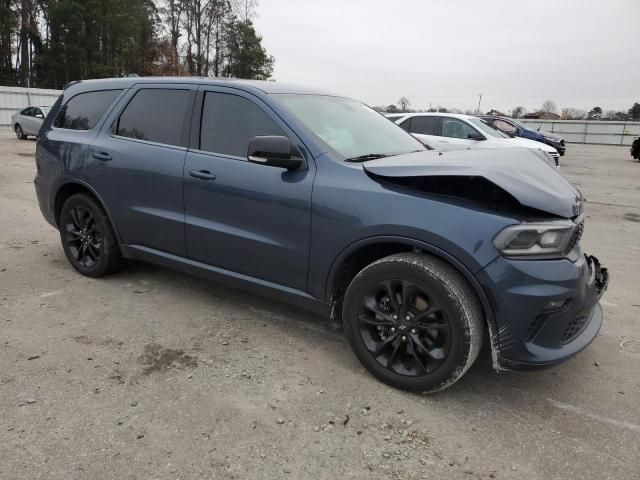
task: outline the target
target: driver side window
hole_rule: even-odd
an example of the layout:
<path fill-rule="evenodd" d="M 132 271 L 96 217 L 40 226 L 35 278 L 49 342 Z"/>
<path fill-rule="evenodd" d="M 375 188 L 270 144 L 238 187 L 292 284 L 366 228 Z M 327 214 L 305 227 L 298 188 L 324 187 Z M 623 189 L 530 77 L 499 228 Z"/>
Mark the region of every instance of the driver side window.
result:
<path fill-rule="evenodd" d="M 442 123 L 442 132 L 441 136 L 445 137 L 463 139 L 468 139 L 470 134 L 472 135 L 476 133 L 476 130 L 471 127 L 464 122 L 460 120 L 452 118 L 443 118 Z"/>

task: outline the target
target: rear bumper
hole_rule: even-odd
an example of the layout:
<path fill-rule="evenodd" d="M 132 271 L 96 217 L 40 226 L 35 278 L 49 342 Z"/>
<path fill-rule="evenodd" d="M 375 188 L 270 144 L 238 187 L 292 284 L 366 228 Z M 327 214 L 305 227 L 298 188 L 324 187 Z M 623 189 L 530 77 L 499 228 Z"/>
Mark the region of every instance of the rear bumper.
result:
<path fill-rule="evenodd" d="M 564 260 L 516 260 L 500 257 L 484 269 L 478 277 L 486 291 L 494 293 L 490 297 L 494 307 L 497 332 L 493 341 L 499 370 L 530 370 L 558 364 L 570 358 L 588 346 L 598 334 L 603 321 L 603 313 L 599 301 L 608 285 L 608 274 L 595 257 L 581 255 L 576 261 Z"/>

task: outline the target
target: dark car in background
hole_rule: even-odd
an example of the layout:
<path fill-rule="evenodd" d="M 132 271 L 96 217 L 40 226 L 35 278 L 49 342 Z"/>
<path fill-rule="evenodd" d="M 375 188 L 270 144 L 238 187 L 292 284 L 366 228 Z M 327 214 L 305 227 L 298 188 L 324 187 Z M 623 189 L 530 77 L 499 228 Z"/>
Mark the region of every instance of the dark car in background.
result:
<path fill-rule="evenodd" d="M 430 152 L 406 131 L 356 100 L 275 82 L 189 78 L 123 78 L 77 82 L 66 88 L 42 126 L 37 144 L 35 189 L 44 218 L 59 230 L 64 252 L 72 266 L 84 276 L 100 277 L 120 269 L 124 259 L 144 260 L 275 297 L 322 314 L 341 324 L 356 356 L 373 375 L 396 388 L 428 392 L 446 389 L 470 368 L 488 336 L 495 369 L 530 369 L 563 362 L 590 344 L 601 327 L 603 315 L 599 300 L 607 286 L 608 275 L 595 258 L 584 254 L 579 243 L 584 226 L 582 195 L 557 170 L 532 150 L 515 148 Z"/>
<path fill-rule="evenodd" d="M 544 143 L 555 148 L 562 157 L 566 151 L 565 140 L 557 134 L 549 132 L 534 130 L 530 128 L 518 120 L 506 117 L 491 115 L 480 115 L 479 117 L 485 120 L 499 130 L 511 136 L 516 136 Z"/>

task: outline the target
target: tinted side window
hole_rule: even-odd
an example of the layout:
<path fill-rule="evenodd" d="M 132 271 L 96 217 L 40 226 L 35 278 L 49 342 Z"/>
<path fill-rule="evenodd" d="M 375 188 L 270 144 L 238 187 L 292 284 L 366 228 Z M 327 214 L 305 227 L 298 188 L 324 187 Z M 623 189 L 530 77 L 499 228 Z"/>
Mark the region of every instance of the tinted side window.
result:
<path fill-rule="evenodd" d="M 229 94 L 207 92 L 204 101 L 200 137 L 200 149 L 209 152 L 245 157 L 247 153 L 249 142 L 254 136 L 267 135 L 275 135 L 286 136 L 284 132 L 254 103 L 242 97 Z"/>
<path fill-rule="evenodd" d="M 76 95 L 63 106 L 55 121 L 54 125 L 59 128 L 78 130 L 88 130 L 94 127 L 114 100 L 121 90 L 106 90 L 102 91 L 89 92 Z"/>
<path fill-rule="evenodd" d="M 33 114 L 33 107 L 29 107 L 24 109 L 20 112 L 21 115 L 26 116 L 32 116 Z"/>
<path fill-rule="evenodd" d="M 135 95 L 122 112 L 118 120 L 116 128 L 116 135 L 142 140 L 178 146 L 186 146 L 182 141 L 182 132 L 186 113 L 189 106 L 190 90 L 168 89 L 141 89 Z"/>
<path fill-rule="evenodd" d="M 437 135 L 436 128 L 437 130 L 437 117 L 417 116 L 413 117 L 411 125 L 411 133 L 421 134 L 428 135 Z"/>
<path fill-rule="evenodd" d="M 399 124 L 399 126 L 405 130 L 405 131 L 410 132 L 412 120 L 412 118 L 410 118 L 406 120 Z"/>
<path fill-rule="evenodd" d="M 457 119 L 449 118 L 444 118 L 442 122 L 442 136 L 446 137 L 463 139 L 467 139 L 469 134 L 476 133 L 476 130 L 464 122 Z"/>

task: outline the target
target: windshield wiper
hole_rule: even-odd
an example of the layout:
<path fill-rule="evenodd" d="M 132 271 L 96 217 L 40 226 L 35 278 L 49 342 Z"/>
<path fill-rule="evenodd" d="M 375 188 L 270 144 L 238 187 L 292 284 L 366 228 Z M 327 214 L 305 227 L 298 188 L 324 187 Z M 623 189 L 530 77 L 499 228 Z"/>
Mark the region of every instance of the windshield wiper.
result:
<path fill-rule="evenodd" d="M 359 162 L 376 159 L 388 157 L 390 155 L 383 154 L 369 153 L 371 154 L 366 154 L 355 157 L 345 159 L 345 161 L 350 162 Z"/>

